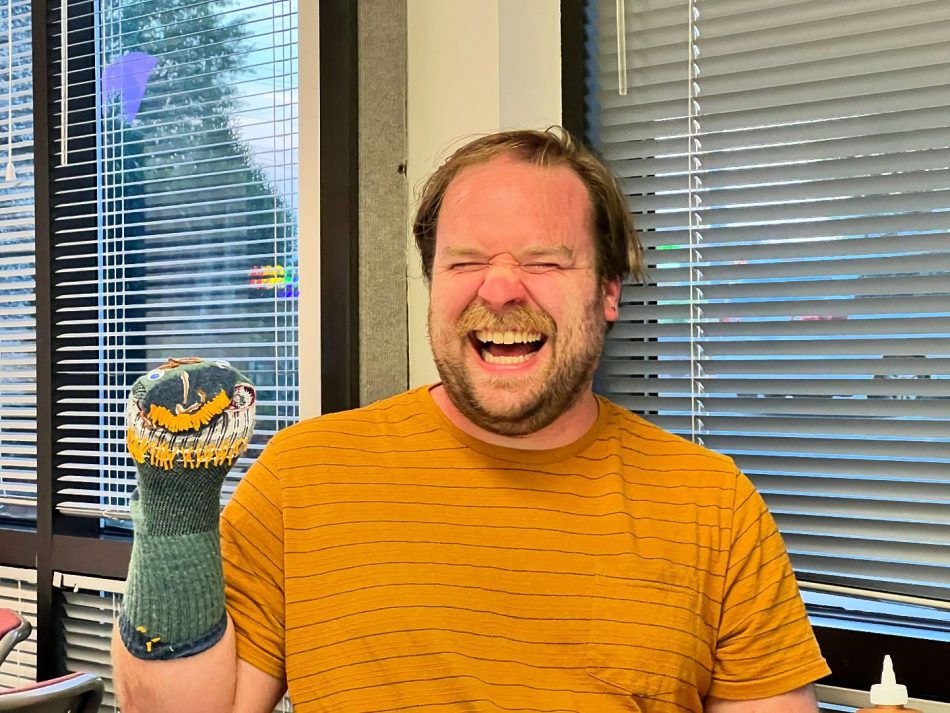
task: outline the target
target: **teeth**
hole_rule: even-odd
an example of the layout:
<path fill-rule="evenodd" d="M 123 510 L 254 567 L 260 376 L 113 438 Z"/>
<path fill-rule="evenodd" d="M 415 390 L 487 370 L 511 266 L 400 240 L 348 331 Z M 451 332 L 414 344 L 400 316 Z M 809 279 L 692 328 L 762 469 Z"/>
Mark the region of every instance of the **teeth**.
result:
<path fill-rule="evenodd" d="M 519 356 L 495 356 L 486 350 L 481 350 L 481 356 L 485 363 L 510 365 L 523 363 L 532 358 L 536 354 L 532 353 Z"/>
<path fill-rule="evenodd" d="M 499 331 L 479 330 L 474 334 L 478 340 L 483 343 L 507 344 L 522 343 L 527 343 L 540 341 L 542 337 L 539 333 L 530 332 L 512 331 L 501 332 Z"/>

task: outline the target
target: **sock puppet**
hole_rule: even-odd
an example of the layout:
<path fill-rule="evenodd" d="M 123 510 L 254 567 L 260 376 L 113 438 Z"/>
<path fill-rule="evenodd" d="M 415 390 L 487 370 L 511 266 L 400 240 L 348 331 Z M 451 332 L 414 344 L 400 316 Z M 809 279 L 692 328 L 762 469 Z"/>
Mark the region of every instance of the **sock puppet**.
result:
<path fill-rule="evenodd" d="M 224 587 L 219 537 L 220 493 L 225 476 L 248 444 L 254 427 L 256 390 L 246 377 L 225 362 L 175 358 L 138 379 L 132 387 L 126 411 L 128 448 L 137 468 L 137 487 L 130 500 L 134 529 L 134 541 L 119 625 L 120 636 L 129 652 L 142 659 L 170 659 L 193 655 L 213 646 L 225 632 Z"/>

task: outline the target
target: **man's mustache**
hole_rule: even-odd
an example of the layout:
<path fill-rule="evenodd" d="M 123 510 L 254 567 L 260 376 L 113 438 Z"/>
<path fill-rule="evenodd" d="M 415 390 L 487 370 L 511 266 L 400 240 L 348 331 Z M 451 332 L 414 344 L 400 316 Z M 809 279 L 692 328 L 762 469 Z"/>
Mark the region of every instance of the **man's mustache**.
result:
<path fill-rule="evenodd" d="M 490 309 L 480 302 L 473 302 L 465 310 L 459 318 L 456 326 L 459 337 L 467 337 L 470 333 L 480 330 L 503 331 L 521 331 L 536 332 L 545 337 L 553 337 L 557 331 L 556 323 L 546 312 L 524 305 L 518 305 L 499 313 Z"/>

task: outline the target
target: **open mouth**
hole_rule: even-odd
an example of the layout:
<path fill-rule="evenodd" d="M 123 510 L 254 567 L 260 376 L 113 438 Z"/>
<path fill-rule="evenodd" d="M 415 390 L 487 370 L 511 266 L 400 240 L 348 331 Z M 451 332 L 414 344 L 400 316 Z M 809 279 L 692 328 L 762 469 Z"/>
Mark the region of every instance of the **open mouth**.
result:
<path fill-rule="evenodd" d="M 244 382 L 233 386 L 231 399 L 223 388 L 213 399 L 202 401 L 197 408 L 177 408 L 173 410 L 151 403 L 147 415 L 143 402 L 130 398 L 127 408 L 127 445 L 132 458 L 139 463 L 147 463 L 165 469 L 179 466 L 190 469 L 233 463 L 247 448 L 253 431 L 256 396 L 253 386 Z"/>
<path fill-rule="evenodd" d="M 512 330 L 502 331 L 482 330 L 473 331 L 468 335 L 477 352 L 483 361 L 489 364 L 508 365 L 515 365 L 527 362 L 534 357 L 547 341 L 547 337 L 537 332 Z"/>

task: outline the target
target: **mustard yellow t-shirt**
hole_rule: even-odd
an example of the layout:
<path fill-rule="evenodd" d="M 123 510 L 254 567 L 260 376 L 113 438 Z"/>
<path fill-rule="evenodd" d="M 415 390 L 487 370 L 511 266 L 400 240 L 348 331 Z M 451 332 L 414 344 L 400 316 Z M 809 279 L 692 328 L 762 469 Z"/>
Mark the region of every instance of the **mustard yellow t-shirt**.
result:
<path fill-rule="evenodd" d="M 462 433 L 443 416 L 426 386 L 364 408 L 309 420 L 278 433 L 244 478 L 223 515 L 222 534 L 228 609 L 236 628 L 239 657 L 287 682 L 296 713 L 368 711 L 638 711 L 649 713 L 700 711 L 706 694 L 732 699 L 766 698 L 804 685 L 828 673 L 808 622 L 782 541 L 759 495 L 729 459 L 672 435 L 602 398 L 597 423 L 576 443 L 552 450 L 528 451 L 491 446 Z"/>

